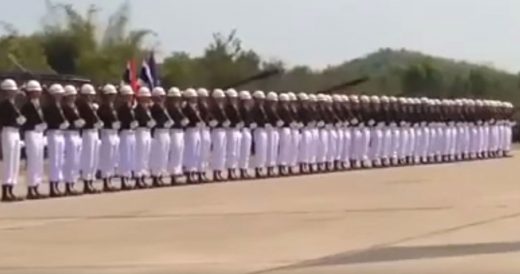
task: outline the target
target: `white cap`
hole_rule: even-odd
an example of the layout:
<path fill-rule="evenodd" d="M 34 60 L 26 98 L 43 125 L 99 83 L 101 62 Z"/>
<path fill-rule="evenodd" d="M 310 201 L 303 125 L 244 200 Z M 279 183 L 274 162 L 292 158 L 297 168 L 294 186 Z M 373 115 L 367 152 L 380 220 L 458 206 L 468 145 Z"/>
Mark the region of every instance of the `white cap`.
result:
<path fill-rule="evenodd" d="M 305 93 L 302 92 L 298 94 L 298 99 L 302 101 L 304 101 L 309 100 L 309 96 Z"/>
<path fill-rule="evenodd" d="M 264 92 L 260 90 L 257 90 L 253 92 L 253 97 L 259 99 L 265 99 L 265 94 Z"/>
<path fill-rule="evenodd" d="M 200 97 L 208 97 L 209 95 L 209 93 L 207 89 L 203 88 L 199 88 L 198 90 L 197 88 L 197 95 Z"/>
<path fill-rule="evenodd" d="M 327 101 L 327 98 L 325 94 L 320 93 L 320 94 L 317 95 L 317 100 L 323 102 Z"/>
<path fill-rule="evenodd" d="M 134 93 L 132 87 L 129 85 L 124 85 L 120 87 L 120 94 L 123 95 L 133 95 Z"/>
<path fill-rule="evenodd" d="M 182 95 L 180 89 L 176 87 L 171 87 L 168 91 L 168 92 L 167 96 L 170 97 L 182 97 Z"/>
<path fill-rule="evenodd" d="M 75 86 L 71 85 L 66 85 L 64 88 L 64 95 L 66 96 L 77 95 L 77 90 Z"/>
<path fill-rule="evenodd" d="M 0 85 L 0 89 L 4 91 L 17 91 L 18 89 L 16 82 L 12 79 L 4 79 Z"/>
<path fill-rule="evenodd" d="M 310 94 L 308 95 L 309 101 L 316 102 L 318 101 L 318 99 L 316 94 Z"/>
<path fill-rule="evenodd" d="M 360 101 L 364 103 L 368 103 L 370 102 L 370 98 L 366 95 L 362 95 L 361 97 L 360 95 Z"/>
<path fill-rule="evenodd" d="M 214 91 L 213 89 L 212 96 L 214 98 L 224 98 L 226 97 L 225 92 L 221 89 L 215 89 Z"/>
<path fill-rule="evenodd" d="M 185 90 L 183 94 L 184 97 L 193 98 L 197 97 L 197 93 L 195 89 L 191 88 L 189 88 Z"/>
<path fill-rule="evenodd" d="M 56 84 L 52 84 L 49 89 L 49 93 L 52 95 L 62 94 L 64 93 L 64 89 L 62 85 L 60 84 L 54 83 Z"/>
<path fill-rule="evenodd" d="M 297 96 L 296 95 L 294 92 L 289 92 L 287 93 L 289 97 L 290 102 L 291 101 L 293 101 L 297 100 Z"/>
<path fill-rule="evenodd" d="M 155 96 L 165 96 L 166 94 L 165 90 L 163 89 L 165 88 L 159 87 L 154 87 L 152 91 L 152 95 Z"/>
<path fill-rule="evenodd" d="M 381 102 L 380 97 L 379 97 L 375 95 L 374 95 L 370 97 L 370 101 L 373 103 L 379 103 Z"/>
<path fill-rule="evenodd" d="M 352 95 L 349 95 L 349 100 L 355 103 L 358 103 L 359 101 L 359 96 L 354 94 L 350 94 Z"/>
<path fill-rule="evenodd" d="M 279 95 L 279 99 L 280 101 L 284 101 L 285 102 L 290 100 L 289 95 L 287 93 L 283 93 Z"/>
<path fill-rule="evenodd" d="M 383 103 L 389 103 L 390 101 L 389 97 L 384 95 L 380 97 L 380 102 Z"/>
<path fill-rule="evenodd" d="M 350 100 L 348 95 L 341 95 L 343 102 L 349 102 Z"/>
<path fill-rule="evenodd" d="M 137 96 L 140 97 L 151 97 L 151 93 L 149 88 L 147 87 L 140 87 L 138 91 L 138 92 Z"/>
<path fill-rule="evenodd" d="M 342 96 L 338 94 L 336 94 L 332 95 L 332 97 L 333 101 L 338 102 L 342 102 L 343 100 Z"/>
<path fill-rule="evenodd" d="M 27 82 L 25 89 L 30 92 L 35 91 L 41 92 L 42 90 L 41 84 L 37 81 L 35 80 L 31 80 Z"/>
<path fill-rule="evenodd" d="M 241 91 L 240 90 L 239 95 L 240 99 L 245 100 L 251 100 L 252 98 L 252 97 L 249 91 L 245 90 Z"/>
<path fill-rule="evenodd" d="M 237 98 L 238 96 L 238 94 L 235 89 L 227 89 L 225 92 L 226 96 L 232 98 Z"/>
<path fill-rule="evenodd" d="M 81 88 L 80 93 L 86 95 L 95 95 L 96 93 L 94 87 L 90 84 L 83 84 Z"/>
<path fill-rule="evenodd" d="M 278 101 L 278 95 L 273 91 L 271 91 L 267 93 L 266 99 L 270 101 Z"/>
<path fill-rule="evenodd" d="M 117 91 L 114 85 L 110 84 L 107 84 L 103 87 L 102 92 L 103 90 L 103 94 L 108 95 L 113 94 L 117 94 Z"/>

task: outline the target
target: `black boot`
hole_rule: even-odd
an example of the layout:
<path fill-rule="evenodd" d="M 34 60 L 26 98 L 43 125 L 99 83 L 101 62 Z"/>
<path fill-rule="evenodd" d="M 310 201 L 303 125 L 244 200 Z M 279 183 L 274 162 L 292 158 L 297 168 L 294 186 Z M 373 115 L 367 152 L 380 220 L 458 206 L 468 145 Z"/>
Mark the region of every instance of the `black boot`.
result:
<path fill-rule="evenodd" d="M 74 183 L 69 183 L 71 182 L 67 183 L 66 184 L 65 195 L 68 196 L 76 196 L 80 195 L 80 193 L 75 191 L 74 188 Z"/>
<path fill-rule="evenodd" d="M 32 200 L 37 199 L 35 191 L 35 187 L 33 186 L 29 186 L 27 190 L 27 194 L 26 198 L 30 200 Z"/>
<path fill-rule="evenodd" d="M 112 185 L 111 182 L 112 181 L 108 178 L 104 178 L 103 181 L 103 192 L 114 192 L 115 190 Z"/>
<path fill-rule="evenodd" d="M 170 185 L 172 185 L 172 186 L 177 184 L 177 177 L 175 175 L 171 175 L 170 178 Z"/>
<path fill-rule="evenodd" d="M 262 176 L 261 168 L 255 168 L 255 176 L 256 178 L 260 178 L 264 176 Z"/>
<path fill-rule="evenodd" d="M 22 201 L 23 199 L 24 198 L 18 197 L 14 194 L 14 187 L 13 185 L 9 185 L 7 188 L 7 194 L 9 197 L 10 201 Z"/>
<path fill-rule="evenodd" d="M 132 185 L 131 187 L 128 183 L 128 178 L 124 177 L 121 177 L 121 190 L 132 190 Z"/>
<path fill-rule="evenodd" d="M 50 182 L 50 192 L 49 196 L 53 198 L 62 196 L 61 195 L 61 194 L 58 187 L 58 182 Z"/>
<path fill-rule="evenodd" d="M 2 185 L 2 192 L 1 201 L 6 202 L 7 202 L 11 199 L 10 198 L 8 191 L 8 186 L 6 185 Z"/>
<path fill-rule="evenodd" d="M 158 176 L 152 176 L 152 187 L 153 187 L 157 188 L 162 186 L 161 184 Z"/>
<path fill-rule="evenodd" d="M 135 187 L 138 189 L 145 189 L 146 187 L 146 185 L 143 178 L 139 177 L 137 177 L 135 181 Z"/>

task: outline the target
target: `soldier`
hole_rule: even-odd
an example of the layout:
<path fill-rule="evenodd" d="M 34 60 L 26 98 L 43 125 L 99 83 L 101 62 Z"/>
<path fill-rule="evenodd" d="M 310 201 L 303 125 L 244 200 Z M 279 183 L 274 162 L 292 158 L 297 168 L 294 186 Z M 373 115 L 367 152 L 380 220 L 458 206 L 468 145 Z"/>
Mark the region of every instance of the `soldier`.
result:
<path fill-rule="evenodd" d="M 335 93 L 332 97 L 333 100 L 332 111 L 336 116 L 336 121 L 334 130 L 337 136 L 336 145 L 336 149 L 334 152 L 334 158 L 335 162 L 334 165 L 336 170 L 343 170 L 345 167 L 343 160 L 344 140 L 344 135 L 345 123 L 344 125 L 345 118 L 345 114 L 343 106 L 344 102 L 343 96 Z"/>
<path fill-rule="evenodd" d="M 185 141 L 184 128 L 188 125 L 189 121 L 183 112 L 182 99 L 182 95 L 179 89 L 175 87 L 171 87 L 168 92 L 168 102 L 167 109 L 170 116 L 174 122 L 173 126 L 170 131 L 170 150 L 168 165 L 171 178 L 171 183 L 172 185 L 176 183 L 178 178 L 183 175 L 183 162 Z"/>
<path fill-rule="evenodd" d="M 226 135 L 227 142 L 226 145 L 226 163 L 228 170 L 228 179 L 238 179 L 239 177 L 237 173 L 240 149 L 241 139 L 241 132 L 240 132 L 244 125 L 244 122 L 240 114 L 238 106 L 238 93 L 233 89 L 227 89 L 226 92 L 227 101 L 226 108 L 226 114 L 230 122 L 230 126 L 227 130 Z"/>
<path fill-rule="evenodd" d="M 120 87 L 121 104 L 117 109 L 117 115 L 121 123 L 121 128 L 120 135 L 118 169 L 121 180 L 121 190 L 128 190 L 133 189 L 129 183 L 129 179 L 135 174 L 136 168 L 136 140 L 135 131 L 139 125 L 136 119 L 133 107 L 134 99 L 134 93 L 132 87 L 128 85 L 124 85 Z"/>
<path fill-rule="evenodd" d="M 203 121 L 202 125 L 200 129 L 201 133 L 201 157 L 199 165 L 199 172 L 200 176 L 199 180 L 204 182 L 208 181 L 206 174 L 209 167 L 209 161 L 211 154 L 211 141 L 212 141 L 210 128 L 209 125 L 210 121 L 213 120 L 211 109 L 209 103 L 209 92 L 204 88 L 199 88 L 197 91 L 199 107 L 201 117 Z"/>
<path fill-rule="evenodd" d="M 226 131 L 229 127 L 231 123 L 227 118 L 226 111 L 226 97 L 224 91 L 220 89 L 216 89 L 212 92 L 213 104 L 212 112 L 213 114 L 213 118 L 209 123 L 212 129 L 212 138 L 213 149 L 211 154 L 212 158 L 213 179 L 216 181 L 221 181 L 225 179 L 221 173 L 226 170 Z"/>
<path fill-rule="evenodd" d="M 62 105 L 63 113 L 69 125 L 63 132 L 65 144 L 64 153 L 65 151 L 64 162 L 64 178 L 66 185 L 65 195 L 73 196 L 81 194 L 73 189 L 78 180 L 80 175 L 80 164 L 82 145 L 82 141 L 80 131 L 85 124 L 85 120 L 80 117 L 76 104 L 77 89 L 72 85 L 67 85 L 64 89 L 64 97 L 62 101 Z"/>
<path fill-rule="evenodd" d="M 103 123 L 103 127 L 100 133 L 101 137 L 100 156 L 100 164 L 101 176 L 103 180 L 103 191 L 107 192 L 116 191 L 111 182 L 118 164 L 118 160 L 119 158 L 118 153 L 120 141 L 118 133 L 121 127 L 121 122 L 120 122 L 114 105 L 117 93 L 115 86 L 108 84 L 102 88 L 102 102 L 97 112 L 99 117 Z"/>
<path fill-rule="evenodd" d="M 382 128 L 383 141 L 381 155 L 381 166 L 386 167 L 390 166 L 390 158 L 392 154 L 392 128 L 390 127 L 391 121 L 390 97 L 384 95 L 380 97 L 380 114 L 379 119 L 380 117 L 379 124 L 384 126 Z"/>
<path fill-rule="evenodd" d="M 298 99 L 295 93 L 289 92 L 288 94 L 290 103 L 289 104 L 291 111 L 291 116 L 293 117 L 293 121 L 291 125 L 291 152 L 289 162 L 289 170 L 290 174 L 294 174 L 298 168 L 299 164 L 299 150 L 301 139 L 301 134 L 300 130 L 304 127 L 300 117 L 298 115 L 298 110 L 300 106 Z"/>
<path fill-rule="evenodd" d="M 275 168 L 278 164 L 278 156 L 279 144 L 280 138 L 278 128 L 283 126 L 283 122 L 280 118 L 278 112 L 278 95 L 272 91 L 267 93 L 266 100 L 266 114 L 268 119 L 268 123 L 266 125 L 268 140 L 267 165 L 267 172 L 268 176 L 275 176 Z"/>
<path fill-rule="evenodd" d="M 94 103 L 96 92 L 93 86 L 89 84 L 84 84 L 80 90 L 81 96 L 77 103 L 78 111 L 81 118 L 85 120 L 85 125 L 82 129 L 82 148 L 80 164 L 81 162 L 81 174 L 84 184 L 84 193 L 90 194 L 99 192 L 93 185 L 96 175 L 99 158 L 100 141 L 99 136 L 99 130 L 103 127 L 103 123 L 97 114 L 97 109 Z"/>
<path fill-rule="evenodd" d="M 316 110 L 317 116 L 320 119 L 318 123 L 319 132 L 319 136 L 316 155 L 317 155 L 318 171 L 325 172 L 327 168 L 327 158 L 329 147 L 329 134 L 327 126 L 330 117 L 327 116 L 326 108 L 325 103 L 326 105 L 327 98 L 325 94 L 318 94 L 317 99 L 318 101 Z"/>
<path fill-rule="evenodd" d="M 18 180 L 22 142 L 20 139 L 20 127 L 24 125 L 27 119 L 23 116 L 15 104 L 15 97 L 18 92 L 18 88 L 16 82 L 11 79 L 6 79 L 1 82 L 0 87 L 1 90 L 4 94 L 5 98 L 0 104 L 0 120 L 2 128 L 2 138 L 1 140 L 3 156 L 2 171 L 2 195 L 1 200 L 7 202 L 22 200 L 14 195 L 14 186 L 17 184 Z"/>
<path fill-rule="evenodd" d="M 253 103 L 252 97 L 249 91 L 244 90 L 239 93 L 240 101 L 241 101 L 239 109 L 240 113 L 240 117 L 242 117 L 244 124 L 243 128 L 241 130 L 241 138 L 239 158 L 240 177 L 243 179 L 250 179 L 249 171 L 250 165 L 250 160 L 252 144 L 252 131 L 256 129 L 257 125 L 253 116 Z"/>
<path fill-rule="evenodd" d="M 382 159 L 384 140 L 383 130 L 385 126 L 384 118 L 382 114 L 380 97 L 374 95 L 370 97 L 370 118 L 369 122 L 370 132 L 370 146 L 369 157 L 372 162 L 372 166 L 377 167 L 382 167 Z"/>
<path fill-rule="evenodd" d="M 138 102 L 135 108 L 135 117 L 138 123 L 138 126 L 136 130 L 136 183 L 136 188 L 141 189 L 147 187 L 146 178 L 149 174 L 150 160 L 150 155 L 152 142 L 151 129 L 157 125 L 151 114 L 150 108 L 151 102 L 151 93 L 149 87 L 141 87 L 137 95 L 137 100 Z"/>
<path fill-rule="evenodd" d="M 45 123 L 41 106 L 40 99 L 42 88 L 39 82 L 34 80 L 32 80 L 26 83 L 25 89 L 29 100 L 21 107 L 21 115 L 25 117 L 27 121 L 23 124 L 22 128 L 24 133 L 24 138 L 26 150 L 27 166 L 28 175 L 27 177 L 28 183 L 27 199 L 37 199 L 45 197 L 39 191 L 39 185 L 41 184 L 44 177 L 44 147 L 45 138 L 43 134 L 47 127 Z"/>
<path fill-rule="evenodd" d="M 298 111 L 296 115 L 299 119 L 302 125 L 301 132 L 301 137 L 300 142 L 298 148 L 298 159 L 300 164 L 299 168 L 300 172 L 305 174 L 310 172 L 311 148 L 313 144 L 312 135 L 312 129 L 314 126 L 313 121 L 314 123 L 313 117 L 311 117 L 309 107 L 309 96 L 305 93 L 298 93 L 298 100 L 299 106 L 297 109 Z"/>
<path fill-rule="evenodd" d="M 290 126 L 293 121 L 291 111 L 289 105 L 289 97 L 287 93 L 283 93 L 279 95 L 278 113 L 283 124 L 279 130 L 280 141 L 279 146 L 278 156 L 279 174 L 284 175 L 289 175 L 289 171 L 288 166 L 289 159 L 292 152 L 291 147 L 292 138 L 291 137 L 291 130 Z"/>
<path fill-rule="evenodd" d="M 167 174 L 168 160 L 170 145 L 171 141 L 170 136 L 170 129 L 175 124 L 165 107 L 166 91 L 161 87 L 155 87 L 152 92 L 153 105 L 150 110 L 152 117 L 156 124 L 153 130 L 152 139 L 150 163 L 152 178 L 152 184 L 155 188 L 164 185 L 163 179 L 162 181 L 163 176 Z"/>
<path fill-rule="evenodd" d="M 264 176 L 263 169 L 267 166 L 268 140 L 268 120 L 265 108 L 265 95 L 263 91 L 258 90 L 253 92 L 254 102 L 252 113 L 253 118 L 255 123 L 257 127 L 253 131 L 253 147 L 255 163 L 255 176 L 259 178 Z"/>
<path fill-rule="evenodd" d="M 57 197 L 61 195 L 58 184 L 64 180 L 64 171 L 65 141 L 63 131 L 68 129 L 70 125 L 65 116 L 61 104 L 61 100 L 64 93 L 63 87 L 59 84 L 54 84 L 49 87 L 50 100 L 49 104 L 43 108 L 44 118 L 48 127 L 47 134 L 48 158 L 50 173 L 49 171 L 50 189 L 50 197 Z"/>
<path fill-rule="evenodd" d="M 350 125 L 352 117 L 350 106 L 350 99 L 348 95 L 342 95 L 342 101 L 338 107 L 342 110 L 343 116 L 342 114 L 343 130 L 343 148 L 342 152 L 341 159 L 343 163 L 343 169 L 351 169 L 351 157 L 353 149 L 352 140 L 352 128 Z"/>
<path fill-rule="evenodd" d="M 319 171 L 318 155 L 318 151 L 320 146 L 320 128 L 325 124 L 321 119 L 321 113 L 318 106 L 318 96 L 314 94 L 309 94 L 309 106 L 308 110 L 310 115 L 313 119 L 310 124 L 311 125 L 310 130 L 311 128 L 312 146 L 308 149 L 310 149 L 310 160 L 309 158 L 310 166 L 310 172 L 314 173 L 315 172 Z"/>
<path fill-rule="evenodd" d="M 331 95 L 326 95 L 326 99 L 325 103 L 324 110 L 328 118 L 327 129 L 329 139 L 328 140 L 329 147 L 327 153 L 326 157 L 327 165 L 327 170 L 330 171 L 336 170 L 337 166 L 336 165 L 336 152 L 338 148 L 338 136 L 336 128 L 339 124 L 339 119 L 336 113 L 333 108 L 333 99 Z"/>
<path fill-rule="evenodd" d="M 185 133 L 185 156 L 184 161 L 186 170 L 187 183 L 194 183 L 199 181 L 198 173 L 201 159 L 201 140 L 200 129 L 204 124 L 198 107 L 197 94 L 195 90 L 190 88 L 185 91 L 183 95 L 186 99 L 187 103 L 183 111 L 186 115 L 189 121 Z"/>

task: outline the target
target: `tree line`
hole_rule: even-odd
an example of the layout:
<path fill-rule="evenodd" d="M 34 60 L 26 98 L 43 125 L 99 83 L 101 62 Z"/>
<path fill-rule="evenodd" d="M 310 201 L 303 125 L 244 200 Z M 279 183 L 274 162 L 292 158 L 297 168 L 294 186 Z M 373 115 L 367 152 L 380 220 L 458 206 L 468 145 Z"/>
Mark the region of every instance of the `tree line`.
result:
<path fill-rule="evenodd" d="M 203 54 L 194 56 L 186 52 L 174 52 L 167 54 L 158 67 L 163 86 L 218 88 L 268 69 L 278 69 L 284 72 L 276 76 L 247 84 L 244 89 L 281 90 L 316 92 L 348 80 L 364 77 L 368 80 L 346 91 L 373 94 L 387 94 L 408 96 L 457 97 L 472 97 L 493 98 L 520 103 L 517 95 L 520 90 L 520 76 L 485 66 L 435 57 L 402 49 L 383 49 L 359 58 L 317 70 L 304 65 L 289 67 L 281 60 L 270 60 L 263 58 L 252 49 L 244 48 L 235 30 L 225 33 L 214 33 Z M 154 48 L 146 45 L 151 40 L 160 38 L 150 29 L 129 29 L 129 3 L 125 2 L 108 19 L 106 24 L 98 24 L 99 9 L 93 5 L 85 11 L 79 11 L 69 4 L 55 3 L 46 0 L 47 12 L 43 15 L 41 28 L 30 34 L 21 34 L 10 23 L 2 23 L 4 33 L 0 38 L 0 71 L 12 71 L 18 69 L 16 62 L 35 72 L 53 72 L 63 74 L 75 74 L 87 77 L 99 84 L 110 82 L 119 83 L 128 60 L 133 59 L 139 60 L 147 55 Z"/>

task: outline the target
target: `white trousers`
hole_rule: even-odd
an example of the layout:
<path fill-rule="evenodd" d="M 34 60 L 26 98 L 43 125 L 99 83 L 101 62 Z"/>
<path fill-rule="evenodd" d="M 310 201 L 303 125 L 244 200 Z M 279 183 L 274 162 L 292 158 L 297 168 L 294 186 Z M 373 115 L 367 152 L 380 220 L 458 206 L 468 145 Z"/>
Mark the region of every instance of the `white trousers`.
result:
<path fill-rule="evenodd" d="M 268 144 L 267 163 L 268 167 L 273 167 L 277 165 L 278 165 L 278 154 L 280 137 L 279 135 L 278 128 L 268 128 L 267 131 L 268 140 Z"/>
<path fill-rule="evenodd" d="M 301 134 L 299 129 L 294 127 L 291 131 L 292 141 L 290 162 L 289 165 L 294 167 L 298 165 L 299 161 L 299 150 L 301 139 Z"/>
<path fill-rule="evenodd" d="M 290 160 L 292 149 L 292 142 L 291 129 L 288 127 L 284 127 L 279 129 L 280 141 L 279 145 L 278 158 L 278 164 L 280 165 L 284 165 L 284 166 L 288 165 Z"/>
<path fill-rule="evenodd" d="M 342 160 L 346 166 L 346 167 L 350 167 L 350 161 L 352 158 L 352 152 L 353 148 L 352 141 L 352 128 L 348 127 L 345 127 L 343 131 L 344 133 L 343 139 L 343 143 Z"/>
<path fill-rule="evenodd" d="M 299 142 L 298 154 L 299 162 L 302 163 L 310 163 L 311 159 L 312 147 L 313 143 L 312 136 L 312 131 L 310 128 L 306 127 L 302 129 L 300 144 Z"/>
<path fill-rule="evenodd" d="M 153 176 L 164 176 L 168 174 L 168 161 L 170 145 L 171 142 L 169 129 L 155 129 L 153 135 L 151 146 L 150 168 Z"/>
<path fill-rule="evenodd" d="M 65 152 L 65 141 L 63 133 L 61 130 L 49 130 L 47 133 L 48 151 L 49 173 L 49 180 L 52 182 L 59 182 L 64 180 L 64 176 Z"/>
<path fill-rule="evenodd" d="M 320 144 L 320 129 L 316 128 L 312 128 L 311 132 L 312 142 L 310 157 L 311 156 L 310 162 L 313 164 L 318 163 L 318 152 Z"/>
<path fill-rule="evenodd" d="M 78 130 L 72 130 L 70 131 L 65 131 L 64 134 L 65 145 L 64 168 L 64 178 L 65 182 L 70 183 L 75 183 L 79 180 L 81 167 L 80 164 L 82 145 L 82 139 Z"/>
<path fill-rule="evenodd" d="M 240 153 L 241 135 L 240 129 L 234 128 L 230 128 L 226 130 L 226 162 L 227 168 L 231 168 L 233 169 L 238 168 L 239 157 Z"/>
<path fill-rule="evenodd" d="M 99 151 L 100 143 L 98 131 L 93 129 L 89 130 L 84 130 L 82 133 L 82 139 L 81 162 L 81 175 L 83 180 L 94 180 L 97 170 L 97 162 L 99 159 Z"/>
<path fill-rule="evenodd" d="M 268 133 L 266 129 L 264 128 L 257 128 L 253 131 L 254 143 L 254 151 L 255 167 L 258 168 L 262 168 L 266 167 L 267 162 L 268 148 Z"/>
<path fill-rule="evenodd" d="M 18 128 L 4 127 L 1 134 L 1 140 L 3 156 L 2 169 L 2 183 L 6 185 L 16 185 L 18 181 L 22 143 L 20 137 L 20 133 Z"/>
<path fill-rule="evenodd" d="M 335 160 L 343 162 L 343 152 L 345 148 L 344 142 L 345 134 L 345 128 L 343 127 L 339 127 L 336 129 L 337 135 L 337 147 L 335 155 Z"/>
<path fill-rule="evenodd" d="M 250 167 L 251 145 L 252 147 L 252 134 L 250 129 L 248 128 L 243 128 L 241 131 L 240 156 L 239 154 L 239 168 L 244 169 L 249 169 Z"/>
<path fill-rule="evenodd" d="M 363 144 L 363 134 L 361 128 L 355 126 L 352 130 L 352 156 L 353 160 L 360 161 L 362 161 L 363 153 L 362 142 Z"/>
<path fill-rule="evenodd" d="M 329 130 L 326 128 L 320 128 L 319 131 L 319 139 L 317 145 L 317 162 L 320 163 L 326 163 L 327 161 L 327 157 L 329 149 Z"/>
<path fill-rule="evenodd" d="M 382 157 L 383 151 L 384 140 L 383 131 L 383 127 L 384 127 L 381 123 L 381 125 L 371 128 L 370 140 L 370 147 L 369 156 L 370 160 L 375 161 L 380 161 Z"/>
<path fill-rule="evenodd" d="M 119 154 L 119 165 L 118 167 L 119 175 L 123 177 L 130 178 L 132 174 L 136 169 L 136 136 L 134 130 L 122 130 L 120 135 Z"/>
<path fill-rule="evenodd" d="M 24 136 L 26 152 L 27 166 L 27 182 L 28 186 L 36 186 L 40 185 L 43 181 L 44 175 L 44 154 L 45 138 L 42 131 L 26 131 Z"/>
<path fill-rule="evenodd" d="M 336 160 L 336 156 L 338 147 L 338 136 L 336 128 L 332 127 L 328 129 L 329 142 L 328 140 L 329 145 L 327 153 L 327 162 L 332 163 Z"/>
<path fill-rule="evenodd" d="M 212 132 L 212 148 L 213 146 L 212 155 L 212 169 L 218 171 L 222 171 L 226 169 L 226 130 L 222 128 L 215 128 Z"/>
<path fill-rule="evenodd" d="M 409 142 L 409 130 L 408 126 L 404 126 L 400 128 L 400 149 L 398 155 L 398 156 L 400 159 L 404 159 L 407 155 L 408 148 Z"/>
<path fill-rule="evenodd" d="M 150 129 L 146 128 L 138 128 L 136 131 L 136 167 L 135 172 L 137 176 L 145 176 L 149 174 L 150 163 L 151 147 L 152 142 L 151 133 Z"/>
<path fill-rule="evenodd" d="M 392 143 L 391 158 L 396 159 L 399 157 L 400 150 L 401 144 L 401 133 L 400 128 L 396 126 L 392 126 Z"/>
<path fill-rule="evenodd" d="M 210 128 L 205 126 L 200 129 L 201 139 L 201 156 L 199 164 L 199 171 L 202 172 L 206 171 L 209 167 L 210 156 L 211 152 L 211 141 L 212 141 Z"/>
<path fill-rule="evenodd" d="M 170 146 L 168 160 L 168 170 L 172 176 L 173 175 L 178 176 L 183 174 L 183 164 L 185 145 L 185 135 L 184 130 L 180 129 L 170 129 Z"/>
<path fill-rule="evenodd" d="M 381 156 L 383 159 L 387 159 L 391 158 L 392 154 L 392 129 L 389 125 L 385 125 L 382 129 L 383 138 L 382 151 Z"/>
<path fill-rule="evenodd" d="M 191 127 L 186 129 L 185 134 L 186 145 L 185 147 L 184 162 L 186 170 L 190 172 L 197 172 L 200 165 L 201 153 L 201 137 L 200 130 L 195 127 Z"/>
<path fill-rule="evenodd" d="M 104 178 L 108 178 L 112 177 L 115 173 L 116 169 L 118 165 L 118 156 L 120 139 L 116 130 L 108 129 L 102 129 L 100 133 L 101 137 L 101 145 L 99 154 L 100 156 L 99 164 L 100 162 L 99 168 L 101 172 L 101 176 Z"/>

